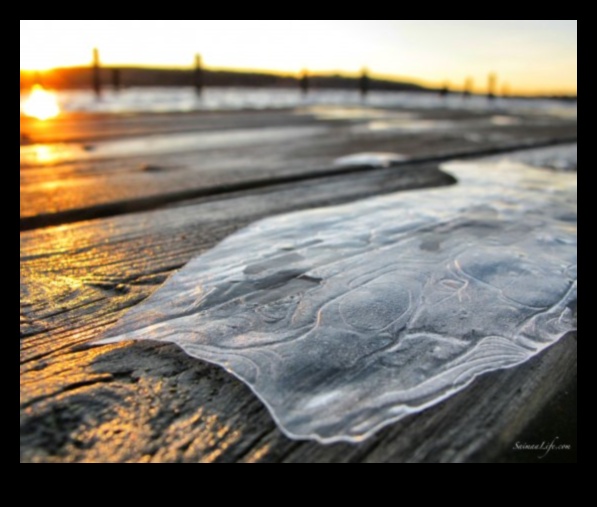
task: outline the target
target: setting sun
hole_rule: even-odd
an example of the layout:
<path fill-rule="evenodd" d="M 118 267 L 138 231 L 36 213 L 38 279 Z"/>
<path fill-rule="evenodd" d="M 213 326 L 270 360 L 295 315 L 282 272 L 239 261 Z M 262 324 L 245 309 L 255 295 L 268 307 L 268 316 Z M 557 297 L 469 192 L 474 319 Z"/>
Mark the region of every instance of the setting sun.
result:
<path fill-rule="evenodd" d="M 43 120 L 55 117 L 60 113 L 60 111 L 55 94 L 46 90 L 41 85 L 37 84 L 32 87 L 31 92 L 23 107 L 23 113 L 28 116 Z"/>
<path fill-rule="evenodd" d="M 91 66 L 93 48 L 100 50 L 102 66 L 130 66 L 192 68 L 195 53 L 201 53 L 206 66 L 212 68 L 272 71 L 292 75 L 304 67 L 315 73 L 336 73 L 357 75 L 362 67 L 368 67 L 372 74 L 394 79 L 412 81 L 436 87 L 449 80 L 458 89 L 470 77 L 476 84 L 476 91 L 485 93 L 488 73 L 495 72 L 502 82 L 509 82 L 512 93 L 535 94 L 577 94 L 577 20 L 232 20 L 20 20 L 20 70 L 44 71 L 59 67 Z"/>

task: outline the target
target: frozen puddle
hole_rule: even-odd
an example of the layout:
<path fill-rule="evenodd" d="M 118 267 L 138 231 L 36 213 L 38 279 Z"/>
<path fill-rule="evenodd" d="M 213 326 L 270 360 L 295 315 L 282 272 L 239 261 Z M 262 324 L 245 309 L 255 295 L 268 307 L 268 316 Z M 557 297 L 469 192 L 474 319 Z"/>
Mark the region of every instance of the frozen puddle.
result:
<path fill-rule="evenodd" d="M 101 142 L 86 146 L 73 143 L 39 144 L 20 146 L 20 166 L 31 166 L 72 162 L 80 160 L 91 160 L 126 156 L 153 155 L 165 153 L 176 153 L 205 150 L 250 146 L 261 144 L 275 144 L 292 141 L 298 139 L 319 136 L 327 132 L 327 128 L 322 126 L 300 126 L 296 127 L 275 127 L 227 130 L 208 132 L 195 132 L 155 135 Z"/>
<path fill-rule="evenodd" d="M 404 155 L 388 152 L 362 152 L 338 158 L 333 161 L 334 166 L 350 167 L 354 166 L 388 167 L 395 163 L 401 162 L 407 159 Z"/>
<path fill-rule="evenodd" d="M 442 168 L 459 179 L 455 186 L 380 196 L 337 207 L 310 210 L 268 218 L 239 231 L 189 263 L 146 300 L 126 314 L 101 342 L 143 339 L 174 342 L 192 356 L 221 365 L 244 382 L 263 401 L 282 430 L 292 438 L 312 438 L 321 442 L 360 441 L 385 425 L 433 405 L 459 391 L 483 373 L 523 363 L 576 327 L 572 308 L 576 300 L 576 175 L 532 168 L 516 161 L 450 162 Z"/>

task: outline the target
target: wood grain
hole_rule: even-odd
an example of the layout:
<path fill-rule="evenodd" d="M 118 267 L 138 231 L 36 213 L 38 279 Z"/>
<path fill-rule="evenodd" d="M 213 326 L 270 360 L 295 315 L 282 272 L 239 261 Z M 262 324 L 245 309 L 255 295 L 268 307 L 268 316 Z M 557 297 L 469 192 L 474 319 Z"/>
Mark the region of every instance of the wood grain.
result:
<path fill-rule="evenodd" d="M 576 138 L 576 123 L 568 120 L 543 121 L 533 116 L 520 119 L 517 125 L 495 126 L 489 117 L 471 113 L 458 115 L 448 123 L 439 112 L 433 117 L 415 121 L 427 121 L 432 125 L 425 131 L 408 130 L 409 121 L 405 121 L 404 130 L 368 129 L 369 119 L 326 121 L 311 116 L 276 112 L 269 115 L 260 112 L 250 123 L 244 114 L 237 114 L 239 128 L 231 128 L 232 115 L 224 116 L 228 123 L 210 117 L 215 126 L 207 133 L 209 121 L 204 117 L 182 115 L 185 131 L 182 138 L 168 130 L 156 131 L 155 120 L 150 121 L 143 135 L 139 129 L 132 145 L 130 137 L 105 144 L 100 142 L 103 130 L 99 127 L 87 145 L 90 151 L 73 145 L 55 147 L 57 155 L 42 150 L 38 163 L 22 159 L 20 194 L 21 231 L 96 217 L 105 217 L 133 211 L 144 211 L 177 201 L 280 183 L 297 182 L 315 177 L 352 172 L 356 169 L 332 165 L 336 158 L 356 152 L 395 152 L 414 160 L 439 160 L 471 153 L 476 155 Z M 431 113 L 420 111 L 416 115 L 429 117 Z M 68 123 L 55 130 L 71 129 Z M 159 144 L 164 151 L 150 151 Z M 54 156 L 63 162 L 52 162 Z"/>
<path fill-rule="evenodd" d="M 264 407 L 244 385 L 217 367 L 188 357 L 174 346 L 132 343 L 88 349 L 80 347 L 97 336 L 129 307 L 143 300 L 177 267 L 251 220 L 284 211 L 348 201 L 365 195 L 422 185 L 451 183 L 432 165 L 379 170 L 347 177 L 338 176 L 312 180 L 301 185 L 282 185 L 173 208 L 21 233 L 21 457 L 22 461 L 295 462 L 490 462 L 511 453 L 514 440 L 558 392 L 574 381 L 577 361 L 576 340 L 570 336 L 520 368 L 488 374 L 460 394 L 431 409 L 386 428 L 361 445 L 339 444 L 325 446 L 310 442 L 291 441 L 278 431 Z"/>
<path fill-rule="evenodd" d="M 92 143 L 212 131 L 228 132 L 264 128 L 325 126 L 328 135 L 299 137 L 284 143 L 259 142 L 253 145 L 157 154 L 92 158 L 51 165 L 35 165 L 21 169 L 21 227 L 21 231 L 20 294 L 20 458 L 25 462 L 540 462 L 538 455 L 517 453 L 512 447 L 519 439 L 575 437 L 577 350 L 576 335 L 568 336 L 522 366 L 485 375 L 460 393 L 430 409 L 385 428 L 363 443 L 326 445 L 289 440 L 277 428 L 261 403 L 246 386 L 220 368 L 189 357 L 172 344 L 130 343 L 90 348 L 86 346 L 128 309 L 150 295 L 174 270 L 253 220 L 285 212 L 348 202 L 372 195 L 454 183 L 454 179 L 438 170 L 438 162 L 457 153 L 482 154 L 524 146 L 543 145 L 576 138 L 576 121 L 521 114 L 518 125 L 487 126 L 492 113 L 441 111 L 414 111 L 422 120 L 451 120 L 453 129 L 413 133 L 355 131 L 361 121 L 329 121 L 285 111 L 143 115 L 126 117 L 74 115 L 45 124 L 21 120 L 21 136 L 27 143 Z M 399 152 L 416 159 L 388 168 L 337 168 L 330 164 L 334 157 L 367 150 Z M 570 419 L 567 434 L 559 422 Z M 567 455 L 576 461 L 576 449 Z"/>

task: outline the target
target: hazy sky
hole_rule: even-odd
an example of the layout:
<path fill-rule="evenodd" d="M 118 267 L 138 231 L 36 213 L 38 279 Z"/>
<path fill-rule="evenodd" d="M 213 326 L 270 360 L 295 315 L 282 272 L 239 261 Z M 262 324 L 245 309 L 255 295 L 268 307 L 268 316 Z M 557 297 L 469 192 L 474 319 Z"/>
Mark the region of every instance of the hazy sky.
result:
<path fill-rule="evenodd" d="M 513 92 L 556 92 L 577 93 L 577 20 L 438 20 L 298 21 L 101 21 L 21 20 L 20 25 L 20 69 L 45 69 L 58 66 L 84 65 L 90 63 L 92 47 L 98 46 L 102 61 L 107 65 L 191 66 L 195 52 L 201 53 L 207 67 L 267 70 L 294 73 L 306 68 L 312 71 L 332 71 L 355 73 L 365 66 L 375 75 L 414 80 L 436 85 L 448 80 L 454 86 L 461 86 L 467 76 L 474 78 L 476 88 L 484 90 L 489 72 L 496 72 L 501 83 L 508 82 Z"/>

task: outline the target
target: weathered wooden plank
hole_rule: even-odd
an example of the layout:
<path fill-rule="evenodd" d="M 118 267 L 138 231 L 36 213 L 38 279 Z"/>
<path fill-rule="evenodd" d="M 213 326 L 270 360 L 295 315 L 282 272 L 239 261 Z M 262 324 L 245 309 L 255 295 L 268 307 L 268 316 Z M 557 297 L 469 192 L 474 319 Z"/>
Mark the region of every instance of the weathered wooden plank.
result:
<path fill-rule="evenodd" d="M 22 342 L 22 359 L 44 355 L 46 341 L 39 335 L 39 330 L 72 327 L 73 322 L 83 323 L 87 314 L 96 312 L 106 302 L 112 307 L 119 302 L 133 304 L 148 294 L 154 284 L 164 279 L 163 274 L 181 266 L 195 254 L 212 246 L 235 230 L 256 219 L 281 212 L 349 201 L 369 195 L 398 190 L 453 183 L 453 178 L 439 171 L 434 163 L 373 171 L 363 174 L 355 174 L 349 179 L 337 176 L 308 181 L 298 186 L 280 185 L 215 200 L 208 198 L 195 205 L 150 213 L 136 214 L 21 234 L 21 270 L 22 284 L 21 303 L 23 336 L 36 335 Z M 51 337 L 46 349 L 50 352 L 59 346 Z"/>
<path fill-rule="evenodd" d="M 97 141 L 144 135 L 153 135 L 206 130 L 210 131 L 217 130 L 263 127 L 281 127 L 287 125 L 290 109 L 279 110 L 215 111 L 203 111 L 183 113 L 142 113 L 120 114 L 98 113 L 65 113 L 58 117 L 41 122 L 33 118 L 21 116 L 20 121 L 21 138 L 27 143 L 91 143 Z M 295 124 L 313 124 L 313 118 L 306 115 L 295 120 Z"/>
<path fill-rule="evenodd" d="M 166 203 L 195 197 L 276 183 L 302 180 L 321 175 L 346 172 L 346 168 L 332 166 L 333 160 L 337 157 L 360 151 L 393 151 L 411 158 L 447 157 L 466 152 L 511 148 L 563 139 L 575 139 L 576 123 L 562 120 L 546 123 L 534 117 L 526 118 L 516 125 L 495 126 L 490 117 L 456 114 L 449 126 L 422 132 L 399 131 L 390 129 L 369 129 L 365 120 L 331 122 L 313 118 L 305 125 L 305 116 L 286 113 L 286 127 L 274 129 L 253 126 L 244 130 L 224 130 L 198 134 L 179 144 L 180 138 L 163 138 L 147 137 L 134 141 L 134 146 L 125 140 L 86 155 L 84 151 L 72 155 L 73 160 L 58 164 L 38 164 L 21 170 L 21 228 L 25 230 L 37 227 L 71 222 L 97 216 L 111 216 L 125 212 L 152 209 Z M 158 143 L 163 143 L 165 152 L 153 149 Z M 40 154 L 52 159 L 52 153 L 44 155 L 45 146 Z M 202 132 L 204 125 L 196 127 Z"/>
<path fill-rule="evenodd" d="M 100 113 L 64 113 L 55 118 L 41 121 L 21 115 L 20 121 L 21 142 L 25 144 L 44 143 L 92 143 L 98 141 L 139 136 L 187 132 L 253 128 L 278 127 L 292 125 L 312 125 L 316 122 L 331 125 L 338 123 L 346 114 L 336 114 L 332 117 L 322 118 L 318 111 L 326 108 L 314 107 L 315 111 L 308 108 L 296 109 L 238 110 L 178 112 L 174 113 L 132 113 L 122 114 Z M 432 120 L 452 121 L 489 120 L 497 116 L 502 119 L 496 123 L 515 123 L 530 115 L 520 111 L 512 113 L 510 121 L 503 122 L 504 112 L 498 109 L 483 111 L 449 109 L 385 108 L 381 109 L 367 107 L 377 113 L 374 119 L 382 119 L 394 113 L 401 115 L 410 114 L 425 121 Z M 542 113 L 538 111 L 531 114 L 535 123 L 549 124 L 558 120 L 548 112 Z M 350 122 L 359 119 L 359 113 L 363 108 L 350 106 L 344 109 L 353 118 L 346 118 Z M 366 110 L 361 116 L 367 117 Z"/>
<path fill-rule="evenodd" d="M 278 185 L 250 192 L 241 192 L 218 199 L 204 199 L 193 205 L 21 233 L 21 460 L 26 461 L 146 461 L 433 462 L 484 462 L 507 458 L 518 435 L 554 397 L 575 382 L 577 355 L 575 337 L 568 337 L 521 367 L 485 376 L 462 393 L 429 410 L 387 428 L 362 444 L 329 446 L 290 441 L 278 431 L 263 406 L 246 387 L 216 367 L 189 358 L 175 347 L 166 345 L 130 344 L 81 350 L 75 346 L 94 338 L 127 308 L 143 299 L 174 269 L 249 221 L 279 212 L 341 202 L 385 191 L 450 182 L 431 164 L 380 170 L 344 178 L 337 176 L 308 181 L 300 185 Z"/>
<path fill-rule="evenodd" d="M 575 338 L 567 337 L 528 363 L 517 368 L 488 374 L 457 395 L 422 413 L 390 426 L 359 445 L 339 444 L 325 446 L 311 442 L 290 441 L 277 429 L 268 413 L 246 386 L 216 367 L 190 358 L 172 345 L 135 344 L 64 353 L 60 362 L 34 373 L 24 375 L 24 386 L 40 377 L 51 387 L 24 407 L 21 414 L 21 457 L 22 461 L 168 462 L 491 462 L 497 459 L 521 459 L 512 448 L 521 432 L 542 410 L 556 394 L 575 385 L 577 350 Z M 533 444 L 559 436 L 539 433 L 531 434 Z M 539 453 L 524 456 L 523 462 L 540 462 Z M 567 441 L 565 434 L 560 436 L 562 444 Z M 62 384 L 59 390 L 53 391 L 57 384 Z"/>

